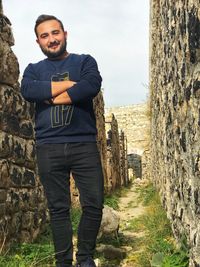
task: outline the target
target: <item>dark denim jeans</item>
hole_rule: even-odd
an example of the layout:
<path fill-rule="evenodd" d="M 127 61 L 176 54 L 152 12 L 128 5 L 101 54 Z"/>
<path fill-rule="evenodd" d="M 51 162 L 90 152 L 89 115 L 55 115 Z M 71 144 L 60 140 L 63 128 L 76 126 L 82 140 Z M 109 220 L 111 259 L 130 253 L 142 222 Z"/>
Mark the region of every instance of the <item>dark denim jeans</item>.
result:
<path fill-rule="evenodd" d="M 70 266 L 72 262 L 73 256 L 72 231 L 70 216 L 70 208 L 71 204 L 70 193 L 70 172 L 72 174 L 80 194 L 80 201 L 82 209 L 82 214 L 78 231 L 78 250 L 76 255 L 78 263 L 90 257 L 93 257 L 93 255 L 96 243 L 96 239 L 100 225 L 102 216 L 104 182 L 100 158 L 96 143 L 66 143 L 64 144 L 46 144 L 37 146 L 37 159 L 40 178 L 47 198 L 53 236 L 57 266 L 62 267 Z"/>

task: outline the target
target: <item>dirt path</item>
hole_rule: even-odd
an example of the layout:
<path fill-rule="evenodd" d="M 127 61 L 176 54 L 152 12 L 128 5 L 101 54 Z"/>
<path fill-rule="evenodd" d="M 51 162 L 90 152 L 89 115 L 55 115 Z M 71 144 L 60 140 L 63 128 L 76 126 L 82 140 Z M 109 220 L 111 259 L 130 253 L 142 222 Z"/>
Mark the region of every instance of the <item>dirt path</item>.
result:
<path fill-rule="evenodd" d="M 131 186 L 124 194 L 124 196 L 120 198 L 118 205 L 119 205 L 119 209 L 117 212 L 120 218 L 120 224 L 119 228 L 118 237 L 120 241 L 120 247 L 117 246 L 117 249 L 121 250 L 121 254 L 115 250 L 117 244 L 113 244 L 113 248 L 109 248 L 109 241 L 105 251 L 109 252 L 108 258 L 110 257 L 110 254 L 116 254 L 116 258 L 121 256 L 124 251 L 127 256 L 121 260 L 119 264 L 115 265 L 112 260 L 110 261 L 108 260 L 102 264 L 101 259 L 97 266 L 106 267 L 140 267 L 135 264 L 133 258 L 137 256 L 141 251 L 140 245 L 139 244 L 141 239 L 144 235 L 144 232 L 140 231 L 133 231 L 133 226 L 135 219 L 146 213 L 145 212 L 145 208 L 139 200 L 138 202 L 139 195 L 138 188 L 146 184 L 146 181 L 142 180 L 136 180 Z M 115 257 L 111 257 L 112 259 Z"/>
<path fill-rule="evenodd" d="M 121 221 L 127 221 L 131 219 L 135 218 L 143 214 L 144 214 L 145 210 L 141 203 L 138 202 L 138 198 L 139 196 L 137 190 L 135 189 L 145 183 L 141 180 L 135 180 L 138 182 L 133 183 L 130 189 L 126 195 L 126 196 L 120 198 L 119 207 L 119 212 Z"/>
<path fill-rule="evenodd" d="M 141 232 L 135 232 L 131 230 L 128 230 L 130 225 L 132 221 L 140 216 L 145 214 L 145 208 L 142 204 L 142 203 L 138 201 L 139 195 L 137 188 L 143 186 L 146 182 L 147 181 L 137 179 L 132 185 L 130 189 L 127 193 L 126 196 L 120 198 L 119 206 L 120 224 L 120 228 L 119 232 L 121 232 L 125 238 L 125 239 L 129 240 L 132 239 L 133 246 L 132 246 L 127 249 L 126 247 L 127 253 L 127 257 L 121 262 L 120 267 L 134 267 L 131 262 L 131 260 L 129 256 L 133 257 L 134 254 L 138 254 L 139 250 L 137 244 L 137 240 L 139 240 L 143 235 L 144 237 L 144 232 L 140 231 Z"/>

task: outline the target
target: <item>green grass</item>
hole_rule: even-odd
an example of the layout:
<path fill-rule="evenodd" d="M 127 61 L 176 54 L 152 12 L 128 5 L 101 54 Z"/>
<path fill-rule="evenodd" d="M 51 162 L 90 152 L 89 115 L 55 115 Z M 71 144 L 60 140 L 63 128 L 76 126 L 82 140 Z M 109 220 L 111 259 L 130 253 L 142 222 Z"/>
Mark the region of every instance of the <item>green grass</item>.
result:
<path fill-rule="evenodd" d="M 53 246 L 50 241 L 47 243 L 42 243 L 40 244 L 36 243 L 32 244 L 28 244 L 24 243 L 25 244 L 17 245 L 12 247 L 8 254 L 4 254 L 0 256 L 0 267 L 30 267 L 34 266 L 49 267 L 54 263 L 54 255 Z"/>
<path fill-rule="evenodd" d="M 177 249 L 176 243 L 173 237 L 170 222 L 167 217 L 166 213 L 161 204 L 159 195 L 152 184 L 148 184 L 148 185 L 136 188 L 139 194 L 138 201 L 143 203 L 144 206 L 146 206 L 146 213 L 143 215 L 130 221 L 125 229 L 130 231 L 139 232 L 145 232 L 144 236 L 141 241 L 140 246 L 140 252 L 130 256 L 130 261 L 132 260 L 136 266 L 145 267 L 187 267 L 189 263 L 188 253 L 188 249 L 186 244 L 182 245 L 180 249 Z"/>
<path fill-rule="evenodd" d="M 34 243 L 31 243 L 13 244 L 8 252 L 3 252 L 0 256 L 0 267 L 51 267 L 54 263 L 54 248 L 53 248 L 51 232 L 49 227 L 46 227 L 45 231 L 43 233 Z"/>
<path fill-rule="evenodd" d="M 50 227 L 47 227 L 44 233 L 33 243 L 29 243 L 17 244 L 13 245 L 7 253 L 5 252 L 0 255 L 0 267 L 51 267 L 55 265 L 54 253 L 54 249 L 52 241 L 52 237 Z M 72 224 L 73 230 L 76 235 L 77 232 L 78 224 L 81 214 L 80 208 L 73 208 L 71 212 Z"/>
<path fill-rule="evenodd" d="M 130 188 L 131 184 L 130 184 L 126 187 L 120 188 L 115 191 L 108 194 L 105 194 L 104 199 L 104 205 L 106 205 L 116 210 L 120 209 L 119 208 L 119 205 L 118 205 L 120 197 L 125 196 L 128 192 Z"/>
<path fill-rule="evenodd" d="M 113 208 L 113 209 L 118 210 L 119 208 L 118 204 L 119 200 L 119 197 L 121 196 L 115 195 L 107 195 L 106 197 L 105 195 L 104 204 L 105 205 L 106 205 Z"/>
<path fill-rule="evenodd" d="M 135 218 L 130 220 L 127 222 L 126 223 L 126 224 L 122 226 L 123 228 L 124 229 L 130 231 L 135 232 L 137 233 L 142 231 L 146 229 L 145 228 L 144 221 L 142 217 L 138 217 L 140 218 Z"/>
<path fill-rule="evenodd" d="M 141 187 L 141 186 L 136 188 L 136 192 L 137 190 L 139 194 L 138 201 L 139 202 L 143 202 L 141 203 L 145 206 L 152 205 L 154 202 L 157 207 L 157 204 L 161 205 L 160 204 L 160 200 L 159 196 L 156 191 L 155 187 L 150 183 L 145 186 Z"/>

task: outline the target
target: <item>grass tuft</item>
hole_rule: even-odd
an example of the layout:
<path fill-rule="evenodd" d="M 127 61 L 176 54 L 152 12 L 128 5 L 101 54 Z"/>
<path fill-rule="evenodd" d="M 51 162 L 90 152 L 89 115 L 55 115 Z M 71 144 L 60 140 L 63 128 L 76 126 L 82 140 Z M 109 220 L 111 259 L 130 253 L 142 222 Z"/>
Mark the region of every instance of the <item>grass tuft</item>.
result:
<path fill-rule="evenodd" d="M 55 266 L 54 247 L 53 248 L 52 237 L 50 227 L 47 227 L 44 233 L 33 243 L 14 244 L 8 252 L 0 255 L 0 267 L 50 267 Z M 81 213 L 81 209 L 78 207 L 72 209 L 71 213 L 72 223 L 73 232 L 77 233 L 78 224 L 80 219 Z"/>
<path fill-rule="evenodd" d="M 182 243 L 181 248 L 177 250 L 177 246 L 175 241 L 173 235 L 170 222 L 167 217 L 166 213 L 161 204 L 159 195 L 156 190 L 152 184 L 148 184 L 144 186 L 137 187 L 137 191 L 139 195 L 138 201 L 142 203 L 146 208 L 146 213 L 143 215 L 130 221 L 128 226 L 124 229 L 135 232 L 143 232 L 145 233 L 141 241 L 139 246 L 138 253 L 134 253 L 130 257 L 130 262 L 132 262 L 133 266 L 148 267 L 186 267 L 189 265 L 188 248 L 186 242 Z"/>

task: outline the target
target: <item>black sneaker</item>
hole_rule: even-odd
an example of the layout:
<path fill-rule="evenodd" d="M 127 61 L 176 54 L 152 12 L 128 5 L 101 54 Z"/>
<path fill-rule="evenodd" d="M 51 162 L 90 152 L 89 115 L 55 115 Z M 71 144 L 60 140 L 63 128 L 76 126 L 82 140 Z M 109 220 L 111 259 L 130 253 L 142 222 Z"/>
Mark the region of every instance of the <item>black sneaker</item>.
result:
<path fill-rule="evenodd" d="M 78 263 L 74 266 L 77 267 L 96 267 L 96 265 L 93 259 L 92 258 L 88 258 L 87 260 L 80 263 Z"/>

